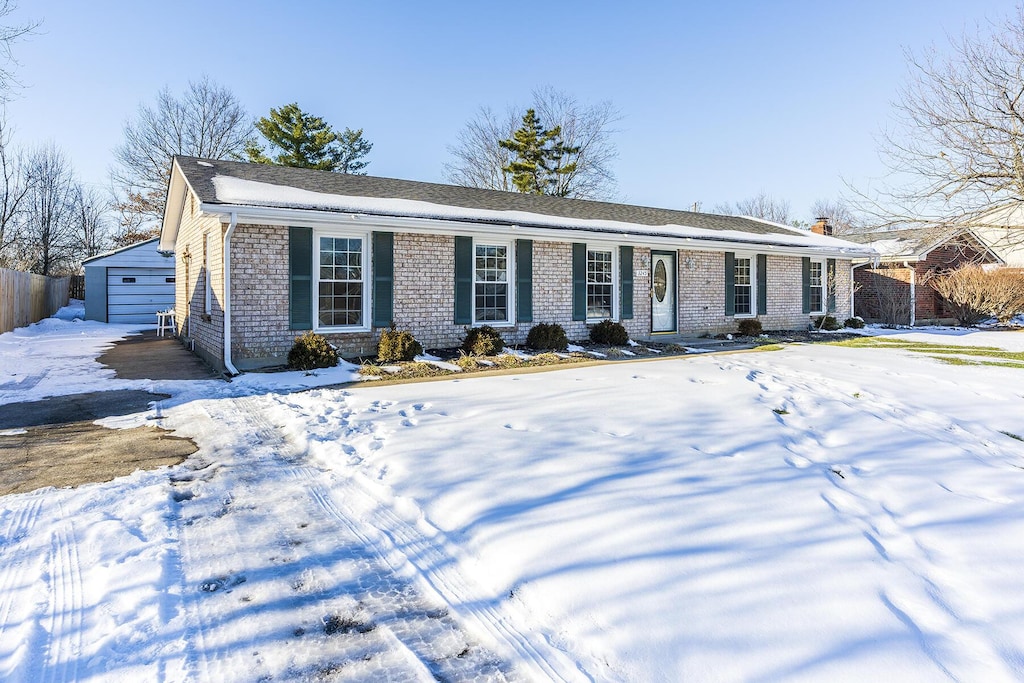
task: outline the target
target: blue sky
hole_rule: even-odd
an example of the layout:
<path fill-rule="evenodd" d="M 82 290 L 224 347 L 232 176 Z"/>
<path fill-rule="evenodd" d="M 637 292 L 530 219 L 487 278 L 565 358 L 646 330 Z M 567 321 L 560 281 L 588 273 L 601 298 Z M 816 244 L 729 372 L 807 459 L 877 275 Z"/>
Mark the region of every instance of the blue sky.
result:
<path fill-rule="evenodd" d="M 61 0 L 21 0 L 16 18 L 44 21 L 38 33 L 16 46 L 17 74 L 25 87 L 7 107 L 16 142 L 26 145 L 52 141 L 67 152 L 81 180 L 103 186 L 126 120 L 165 85 L 177 94 L 202 74 L 230 88 L 254 116 L 291 101 L 338 127 L 362 128 L 372 144 L 370 174 L 443 183 L 448 144 L 482 104 L 503 112 L 507 104 L 528 104 L 531 89 L 549 84 L 585 102 L 611 100 L 624 114 L 615 139 L 620 155 L 615 167 L 622 201 L 681 209 L 700 201 L 704 210 L 765 191 L 791 203 L 793 217 L 808 221 L 814 200 L 839 196 L 846 180 L 859 187 L 884 173 L 875 138 L 892 120 L 892 102 L 907 73 L 904 49 L 947 48 L 948 37 L 1009 14 L 1015 6 L 1007 1 L 771 2 L 566 2 L 548 3 L 414 2 L 137 2 Z"/>

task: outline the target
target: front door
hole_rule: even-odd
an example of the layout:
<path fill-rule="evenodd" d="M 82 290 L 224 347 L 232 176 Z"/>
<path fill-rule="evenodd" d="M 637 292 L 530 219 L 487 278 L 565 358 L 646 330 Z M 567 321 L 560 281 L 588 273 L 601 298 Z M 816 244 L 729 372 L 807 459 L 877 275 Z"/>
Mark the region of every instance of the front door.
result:
<path fill-rule="evenodd" d="M 676 332 L 676 278 L 675 257 L 674 253 L 652 252 L 652 332 Z"/>

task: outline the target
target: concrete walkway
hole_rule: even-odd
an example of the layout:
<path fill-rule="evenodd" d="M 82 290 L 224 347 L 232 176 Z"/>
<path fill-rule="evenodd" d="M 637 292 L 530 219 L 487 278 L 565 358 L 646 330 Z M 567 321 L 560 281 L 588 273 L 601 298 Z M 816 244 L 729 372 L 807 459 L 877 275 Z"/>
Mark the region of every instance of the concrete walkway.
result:
<path fill-rule="evenodd" d="M 140 334 L 131 336 L 115 343 L 114 347 L 102 354 L 97 360 L 102 364 L 115 370 L 118 379 L 186 380 L 198 380 L 213 379 L 222 377 L 197 356 L 186 349 L 179 340 L 173 337 L 156 337 L 156 330 L 147 330 Z"/>

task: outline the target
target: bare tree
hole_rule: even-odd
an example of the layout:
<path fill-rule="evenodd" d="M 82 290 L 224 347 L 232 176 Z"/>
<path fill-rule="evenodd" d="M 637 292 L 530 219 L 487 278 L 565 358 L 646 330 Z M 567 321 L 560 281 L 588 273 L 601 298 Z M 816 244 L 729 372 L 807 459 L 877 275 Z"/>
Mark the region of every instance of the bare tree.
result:
<path fill-rule="evenodd" d="M 166 86 L 158 95 L 154 106 L 141 105 L 135 119 L 126 123 L 124 130 L 125 140 L 114 152 L 116 163 L 110 174 L 118 196 L 116 205 L 126 232 L 146 232 L 145 228 L 162 219 L 172 156 L 179 154 L 217 159 L 240 158 L 253 134 L 251 118 L 229 89 L 211 82 L 205 75 L 200 81 L 191 82 L 182 97 L 175 97 Z"/>
<path fill-rule="evenodd" d="M 841 199 L 819 199 L 812 204 L 811 211 L 813 218 L 827 218 L 835 235 L 840 235 L 861 232 L 863 228 L 863 222 L 848 203 Z"/>
<path fill-rule="evenodd" d="M 739 201 L 734 204 L 724 203 L 716 206 L 715 212 L 728 215 L 749 216 L 787 225 L 791 222 L 789 201 L 776 199 L 763 190 L 753 197 Z"/>
<path fill-rule="evenodd" d="M 574 171 L 563 175 L 552 193 L 575 198 L 612 200 L 616 195 L 616 179 L 611 167 L 618 154 L 612 138 L 616 131 L 614 127 L 622 117 L 620 111 L 609 101 L 583 106 L 572 95 L 544 86 L 533 91 L 530 107 L 510 106 L 502 116 L 483 106 L 460 132 L 456 144 L 447 148 L 454 160 L 445 164 L 447 179 L 457 185 L 515 192 L 511 174 L 505 171 L 514 159 L 514 153 L 499 146 L 499 141 L 511 138 L 522 123 L 523 112 L 532 107 L 547 127 L 561 126 L 561 140 L 567 148 L 579 148 L 578 152 L 565 160 L 565 164 L 576 163 Z"/>
<path fill-rule="evenodd" d="M 81 246 L 75 235 L 75 204 L 77 188 L 69 162 L 62 151 L 51 144 L 32 151 L 27 158 L 27 167 L 31 182 L 16 247 L 24 266 L 32 272 L 44 275 L 64 274 L 73 270 Z"/>
<path fill-rule="evenodd" d="M 79 244 L 78 250 L 80 258 L 86 258 L 97 255 L 106 249 L 109 241 L 108 231 L 109 203 L 105 194 L 79 183 L 74 188 L 73 201 L 75 237 Z"/>
<path fill-rule="evenodd" d="M 18 222 L 25 200 L 30 188 L 30 181 L 25 167 L 22 153 L 13 147 L 10 132 L 2 115 L 0 115 L 0 263 L 7 255 L 18 235 Z"/>
<path fill-rule="evenodd" d="M 1014 15 L 1000 24 L 992 24 L 990 33 L 976 32 L 951 40 L 951 53 L 945 56 L 933 48 L 921 55 L 907 54 L 911 75 L 895 104 L 898 120 L 896 127 L 883 136 L 883 154 L 891 172 L 889 180 L 875 192 L 859 191 L 860 202 L 878 224 L 919 224 L 939 226 L 983 225 L 992 218 L 1024 205 L 1024 9 L 1018 8 Z"/>
<path fill-rule="evenodd" d="M 0 68 L 0 102 L 8 99 L 12 90 L 19 85 L 14 75 L 14 68 L 17 64 L 13 54 L 13 45 L 20 39 L 30 34 L 41 24 L 37 20 L 18 24 L 8 24 L 6 20 L 17 8 L 17 3 L 12 0 L 0 0 L 0 63 L 4 64 Z"/>

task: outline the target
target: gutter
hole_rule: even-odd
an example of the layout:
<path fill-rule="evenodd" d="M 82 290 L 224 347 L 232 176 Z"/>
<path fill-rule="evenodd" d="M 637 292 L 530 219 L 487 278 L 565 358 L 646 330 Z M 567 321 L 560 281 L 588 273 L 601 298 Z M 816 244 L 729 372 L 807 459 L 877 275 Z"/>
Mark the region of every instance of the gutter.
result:
<path fill-rule="evenodd" d="M 231 238 L 237 225 L 237 215 L 233 210 L 230 214 L 229 226 L 225 234 L 223 243 L 224 255 L 223 261 L 224 265 L 224 322 L 223 326 L 224 334 L 224 364 L 230 375 L 235 376 L 240 374 L 233 364 L 231 357 L 231 269 L 230 265 L 231 245 Z"/>
<path fill-rule="evenodd" d="M 742 240 L 711 236 L 681 236 L 652 233 L 641 230 L 626 232 L 609 228 L 577 227 L 554 228 L 495 221 L 471 221 L 464 219 L 450 219 L 404 216 L 400 217 L 308 209 L 298 209 L 205 203 L 199 207 L 203 213 L 223 216 L 241 214 L 244 221 L 264 225 L 281 225 L 300 224 L 312 227 L 325 226 L 337 227 L 341 223 L 396 230 L 435 234 L 472 236 L 502 228 L 507 236 L 566 242 L 568 232 L 569 240 L 582 241 L 593 241 L 644 246 L 660 246 L 697 251 L 731 251 L 769 253 L 788 256 L 803 256 L 814 255 L 842 258 L 872 257 L 876 252 L 856 245 L 834 247 L 819 245 L 786 244 L 782 242 L 772 242 L 769 235 Z"/>

